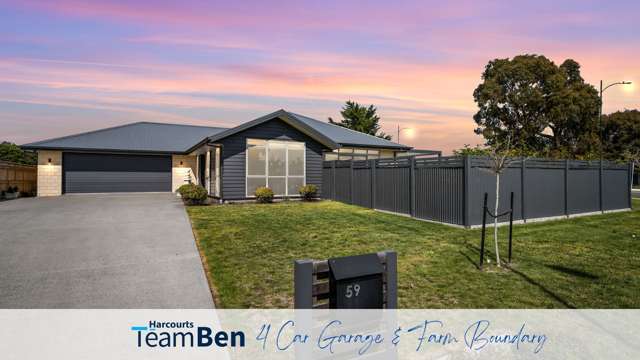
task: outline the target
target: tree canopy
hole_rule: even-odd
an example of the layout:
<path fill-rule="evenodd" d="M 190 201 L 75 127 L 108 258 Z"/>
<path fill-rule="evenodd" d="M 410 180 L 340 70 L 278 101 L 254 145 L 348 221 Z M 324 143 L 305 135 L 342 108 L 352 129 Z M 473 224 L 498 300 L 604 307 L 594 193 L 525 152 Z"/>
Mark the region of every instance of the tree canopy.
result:
<path fill-rule="evenodd" d="M 640 162 L 640 111 L 636 110 L 625 110 L 603 116 L 603 151 L 606 158 L 612 160 Z"/>
<path fill-rule="evenodd" d="M 367 134 L 379 137 L 384 139 L 391 140 L 391 136 L 386 134 L 380 130 L 379 122 L 380 118 L 377 114 L 377 108 L 373 105 L 365 106 L 361 105 L 356 102 L 350 100 L 345 103 L 340 113 L 343 119 L 338 122 L 329 117 L 328 119 L 330 123 Z"/>
<path fill-rule="evenodd" d="M 510 139 L 512 148 L 517 152 L 531 154 L 558 155 L 573 157 L 587 157 L 597 149 L 597 118 L 600 102 L 597 90 L 585 82 L 580 73 L 580 65 L 570 58 L 558 67 L 552 61 L 541 55 L 521 55 L 510 59 L 494 59 L 487 64 L 482 75 L 482 83 L 474 90 L 473 97 L 479 108 L 473 119 L 477 125 L 475 132 L 484 136 L 487 146 L 492 146 Z"/>
<path fill-rule="evenodd" d="M 23 150 L 15 144 L 6 141 L 0 143 L 0 160 L 8 161 L 20 164 L 35 165 L 37 162 L 37 155 L 32 152 L 27 152 Z"/>

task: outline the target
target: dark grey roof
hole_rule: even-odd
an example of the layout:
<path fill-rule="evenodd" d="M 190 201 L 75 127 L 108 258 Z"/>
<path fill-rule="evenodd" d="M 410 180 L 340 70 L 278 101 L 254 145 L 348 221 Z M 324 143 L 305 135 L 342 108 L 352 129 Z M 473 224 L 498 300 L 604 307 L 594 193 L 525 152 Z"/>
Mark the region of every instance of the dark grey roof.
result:
<path fill-rule="evenodd" d="M 209 141 L 214 142 L 249 128 L 273 119 L 279 118 L 294 127 L 328 147 L 334 149 L 344 146 L 373 147 L 377 148 L 398 149 L 411 149 L 411 147 L 359 132 L 335 125 L 283 110 L 277 111 L 230 129 L 215 134 L 209 138 Z"/>
<path fill-rule="evenodd" d="M 374 147 L 394 149 L 411 149 L 412 147 L 394 142 L 336 125 L 327 122 L 323 122 L 318 120 L 294 113 L 288 112 L 288 114 L 294 117 L 299 121 L 314 129 L 316 131 L 331 139 L 333 141 L 343 146 L 351 146 Z"/>
<path fill-rule="evenodd" d="M 103 129 L 57 138 L 21 145 L 26 149 L 34 149 L 104 151 L 170 153 L 188 153 L 204 142 L 209 141 L 214 142 L 231 135 L 270 120 L 278 118 L 331 149 L 347 146 L 369 147 L 395 149 L 411 149 L 411 147 L 393 142 L 293 113 L 282 110 L 278 111 L 229 129 L 225 128 L 148 122 L 139 122 Z"/>
<path fill-rule="evenodd" d="M 225 130 L 224 128 L 174 124 L 143 122 L 138 122 L 129 124 L 52 139 L 21 145 L 27 149 L 40 149 L 112 151 L 170 153 L 182 153 L 186 152 L 209 136 Z"/>

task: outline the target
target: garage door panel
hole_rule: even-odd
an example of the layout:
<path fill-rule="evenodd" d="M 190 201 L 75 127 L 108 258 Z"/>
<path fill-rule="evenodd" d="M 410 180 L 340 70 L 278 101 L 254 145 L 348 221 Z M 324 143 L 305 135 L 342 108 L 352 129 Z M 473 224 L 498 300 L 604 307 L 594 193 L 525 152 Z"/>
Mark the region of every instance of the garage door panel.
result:
<path fill-rule="evenodd" d="M 64 177 L 64 189 L 66 193 L 90 193 L 113 192 L 166 192 L 171 191 L 171 156 L 143 155 L 101 154 L 79 153 L 65 153 L 63 157 Z"/>
<path fill-rule="evenodd" d="M 92 171 L 90 172 L 66 172 L 66 187 L 65 192 L 70 193 L 112 192 L 157 192 L 170 191 L 167 185 L 171 183 L 171 174 L 164 172 L 112 172 Z"/>

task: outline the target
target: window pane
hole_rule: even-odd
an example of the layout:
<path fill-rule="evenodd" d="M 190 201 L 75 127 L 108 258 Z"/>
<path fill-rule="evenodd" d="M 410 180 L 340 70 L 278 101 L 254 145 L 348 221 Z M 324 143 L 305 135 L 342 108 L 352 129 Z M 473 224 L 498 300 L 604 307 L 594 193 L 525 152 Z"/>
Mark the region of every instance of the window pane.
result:
<path fill-rule="evenodd" d="M 291 196 L 298 196 L 299 194 L 299 188 L 304 185 L 304 178 L 302 177 L 288 177 L 288 195 Z"/>
<path fill-rule="evenodd" d="M 263 145 L 263 147 L 266 143 L 266 141 L 265 140 L 255 139 L 247 139 L 247 144 L 250 145 Z"/>
<path fill-rule="evenodd" d="M 377 150 L 368 150 L 368 154 L 371 155 L 378 155 L 379 153 L 379 151 Z"/>
<path fill-rule="evenodd" d="M 255 190 L 259 187 L 264 187 L 266 184 L 266 178 L 262 177 L 263 178 L 247 178 L 247 196 L 254 196 L 255 192 Z"/>
<path fill-rule="evenodd" d="M 269 182 L 268 186 L 274 193 L 274 195 L 276 195 L 280 196 L 285 195 L 285 179 L 284 177 L 280 178 L 275 178 L 269 177 Z"/>
<path fill-rule="evenodd" d="M 339 151 L 337 152 L 342 153 L 353 153 L 353 148 L 341 148 L 337 150 Z"/>
<path fill-rule="evenodd" d="M 365 149 L 354 149 L 354 153 L 359 154 L 366 154 L 367 152 L 367 150 Z"/>
<path fill-rule="evenodd" d="M 270 143 L 269 148 L 268 170 L 270 176 L 286 176 L 286 148 L 284 144 Z"/>
<path fill-rule="evenodd" d="M 247 158 L 247 171 L 248 175 L 265 175 L 265 171 L 266 151 L 263 146 L 257 146 L 249 144 L 247 150 L 248 155 Z"/>
<path fill-rule="evenodd" d="M 336 160 L 338 159 L 338 155 L 333 153 L 325 153 L 324 156 L 324 160 L 330 161 L 332 160 Z"/>
<path fill-rule="evenodd" d="M 298 149 L 294 147 L 289 147 L 288 152 L 288 159 L 289 171 L 288 175 L 303 176 L 304 174 L 304 148 Z"/>

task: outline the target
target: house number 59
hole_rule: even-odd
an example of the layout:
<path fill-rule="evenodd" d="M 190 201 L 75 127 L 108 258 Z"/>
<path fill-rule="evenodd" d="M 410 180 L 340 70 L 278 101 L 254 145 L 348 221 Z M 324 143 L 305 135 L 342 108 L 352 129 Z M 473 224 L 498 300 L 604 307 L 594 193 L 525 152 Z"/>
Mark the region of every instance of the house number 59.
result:
<path fill-rule="evenodd" d="M 354 296 L 357 297 L 359 294 L 360 289 L 360 285 L 359 284 L 356 284 L 352 285 L 348 285 L 346 288 L 345 298 L 350 298 Z"/>

